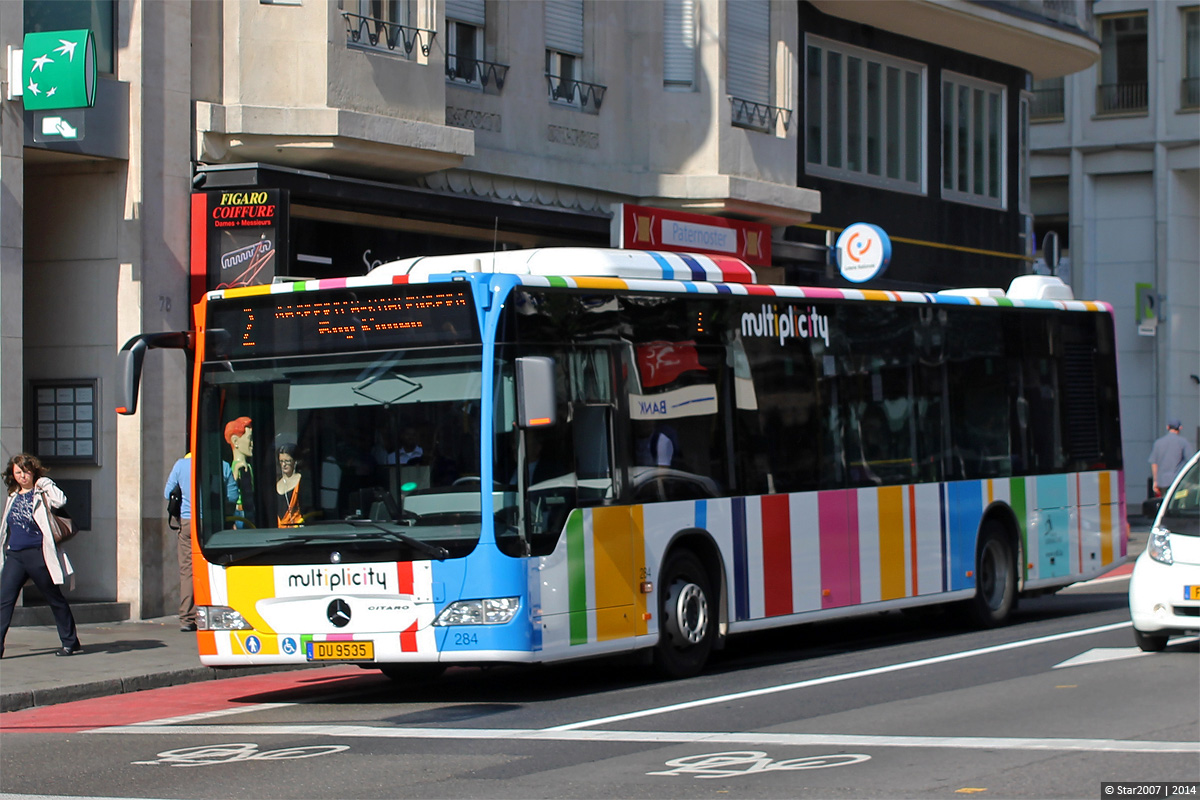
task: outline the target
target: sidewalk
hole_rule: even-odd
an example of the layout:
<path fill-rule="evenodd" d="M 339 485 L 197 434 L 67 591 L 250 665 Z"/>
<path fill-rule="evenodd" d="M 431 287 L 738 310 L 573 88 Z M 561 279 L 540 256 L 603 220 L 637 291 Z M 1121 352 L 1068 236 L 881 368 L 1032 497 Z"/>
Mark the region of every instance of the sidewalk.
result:
<path fill-rule="evenodd" d="M 256 668 L 218 669 L 202 666 L 199 661 L 195 633 L 180 632 L 175 616 L 150 620 L 79 624 L 78 629 L 84 652 L 68 658 L 56 657 L 52 653 L 60 646 L 54 625 L 10 628 L 0 666 L 0 712 L 4 712 L 167 686 L 281 670 L 294 670 L 298 666 Z M 1131 561 L 1144 549 L 1150 523 L 1140 518 L 1132 518 L 1127 560 Z"/>
<path fill-rule="evenodd" d="M 6 638 L 4 656 L 0 663 L 0 712 L 208 680 L 273 671 L 281 668 L 242 668 L 218 670 L 200 665 L 195 634 L 180 631 L 178 621 L 174 616 L 150 620 L 78 624 L 79 636 L 85 651 L 70 657 L 57 657 L 52 654 L 60 645 L 54 625 L 11 627 Z"/>

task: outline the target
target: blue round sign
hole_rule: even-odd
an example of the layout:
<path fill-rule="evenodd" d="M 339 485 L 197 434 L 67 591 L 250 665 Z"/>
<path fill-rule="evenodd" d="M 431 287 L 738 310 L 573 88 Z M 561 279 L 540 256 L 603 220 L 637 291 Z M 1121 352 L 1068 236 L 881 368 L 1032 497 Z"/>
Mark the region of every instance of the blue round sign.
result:
<path fill-rule="evenodd" d="M 843 230 L 839 236 L 835 245 L 839 270 L 844 278 L 855 283 L 863 283 L 881 275 L 886 271 L 891 257 L 891 240 L 883 229 L 875 225 L 867 223 L 854 223 Z"/>

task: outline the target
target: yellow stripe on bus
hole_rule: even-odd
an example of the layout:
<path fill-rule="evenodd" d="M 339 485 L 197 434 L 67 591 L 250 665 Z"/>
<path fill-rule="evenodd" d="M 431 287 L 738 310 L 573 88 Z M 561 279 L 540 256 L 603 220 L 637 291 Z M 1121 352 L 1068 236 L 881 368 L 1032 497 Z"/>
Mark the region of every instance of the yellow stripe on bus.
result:
<path fill-rule="evenodd" d="M 896 599 L 906 596 L 903 499 L 903 487 L 880 487 L 877 491 L 879 534 L 880 594 L 882 600 Z"/>
<path fill-rule="evenodd" d="M 636 590 L 632 573 L 633 561 L 631 535 L 631 516 L 629 507 L 597 507 L 592 510 L 593 560 L 596 612 L 596 635 L 598 642 L 629 637 L 633 634 L 634 595 Z"/>
<path fill-rule="evenodd" d="M 1100 472 L 1099 478 L 1100 527 L 1101 539 L 1101 559 L 1103 564 L 1110 564 L 1113 559 L 1113 539 L 1114 529 L 1112 517 L 1113 506 L 1110 501 L 1111 497 L 1111 472 Z"/>

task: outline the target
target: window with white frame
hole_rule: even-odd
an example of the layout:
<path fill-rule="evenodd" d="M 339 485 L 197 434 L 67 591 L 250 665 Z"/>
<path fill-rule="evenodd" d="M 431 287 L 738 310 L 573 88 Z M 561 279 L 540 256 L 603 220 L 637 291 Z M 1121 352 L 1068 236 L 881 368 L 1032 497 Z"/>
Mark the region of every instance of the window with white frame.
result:
<path fill-rule="evenodd" d="M 576 106 L 582 106 L 583 96 L 579 84 L 583 53 L 583 0 L 543 0 L 546 47 L 546 74 L 548 78 L 551 100 Z"/>
<path fill-rule="evenodd" d="M 1200 7 L 1183 8 L 1183 29 L 1184 33 L 1183 54 L 1183 74 L 1181 88 L 1181 109 L 1200 109 Z"/>
<path fill-rule="evenodd" d="M 484 0 L 445 0 L 447 31 L 446 75 L 451 80 L 476 86 L 481 85 L 480 63 L 484 53 L 485 5 Z"/>
<path fill-rule="evenodd" d="M 1005 87 L 965 76 L 944 72 L 942 83 L 942 198 L 998 208 L 1005 208 L 1005 166 L 1006 148 Z"/>
<path fill-rule="evenodd" d="M 664 31 L 663 36 L 664 88 L 680 91 L 689 91 L 695 87 L 696 73 L 697 45 L 696 0 L 663 0 L 663 11 Z"/>
<path fill-rule="evenodd" d="M 911 192 L 925 193 L 925 65 L 809 35 L 806 42 L 805 91 L 806 121 L 805 144 L 806 170 L 809 174 Z"/>

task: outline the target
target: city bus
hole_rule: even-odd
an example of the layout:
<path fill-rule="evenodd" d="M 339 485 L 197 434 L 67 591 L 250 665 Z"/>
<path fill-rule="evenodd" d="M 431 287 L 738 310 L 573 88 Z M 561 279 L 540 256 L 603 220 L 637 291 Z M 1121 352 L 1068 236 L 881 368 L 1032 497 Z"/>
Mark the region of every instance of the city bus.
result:
<path fill-rule="evenodd" d="M 534 664 L 633 652 L 669 677 L 694 676 L 735 633 L 942 604 L 983 627 L 1004 624 L 1018 600 L 1102 574 L 1124 559 L 1127 540 L 1113 316 L 1107 303 L 1076 300 L 1058 278 L 1022 275 L 1008 288 L 929 293 L 759 284 L 751 267 L 733 257 L 581 248 L 546 248 L 408 259 L 379 266 L 363 277 L 282 282 L 208 292 L 194 309 L 194 331 L 137 335 L 119 353 L 122 413 L 134 413 L 144 354 L 155 347 L 188 348 L 195 362 L 191 424 L 194 574 L 200 660 L 213 667 L 349 662 L 399 679 L 434 674 L 449 665 Z"/>

